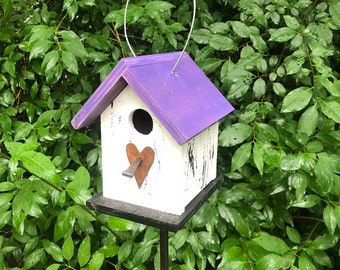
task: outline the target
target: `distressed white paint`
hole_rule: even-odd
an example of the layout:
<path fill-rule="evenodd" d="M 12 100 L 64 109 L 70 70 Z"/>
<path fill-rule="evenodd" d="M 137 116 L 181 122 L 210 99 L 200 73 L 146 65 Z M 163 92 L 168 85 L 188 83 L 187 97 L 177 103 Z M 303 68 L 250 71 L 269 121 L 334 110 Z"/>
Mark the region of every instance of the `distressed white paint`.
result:
<path fill-rule="evenodd" d="M 101 116 L 102 148 L 103 190 L 103 196 L 110 198 L 179 215 L 183 213 L 187 204 L 212 180 L 216 177 L 218 122 L 205 130 L 183 145 L 179 145 L 137 95 L 128 85 L 112 103 L 109 107 L 105 109 Z M 134 143 L 141 152 L 147 145 L 155 151 L 155 160 L 141 188 L 139 189 L 134 178 L 129 178 L 122 175 L 122 171 L 129 166 L 125 148 L 128 143 Z M 153 120 L 153 131 L 147 135 L 139 133 L 132 124 L 132 113 L 138 109 L 143 109 L 151 115 Z"/>

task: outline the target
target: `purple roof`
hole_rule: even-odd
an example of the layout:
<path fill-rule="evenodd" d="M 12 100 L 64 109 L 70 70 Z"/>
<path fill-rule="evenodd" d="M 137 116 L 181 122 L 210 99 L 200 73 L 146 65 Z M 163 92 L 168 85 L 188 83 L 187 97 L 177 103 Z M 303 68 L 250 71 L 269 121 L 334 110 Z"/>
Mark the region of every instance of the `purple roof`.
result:
<path fill-rule="evenodd" d="M 176 74 L 170 73 L 181 52 L 176 52 L 133 57 L 123 58 L 88 100 L 72 120 L 73 127 L 77 129 L 91 124 L 109 105 L 129 83 L 132 88 L 173 137 L 180 145 L 189 140 L 234 110 L 230 104 L 190 57 L 187 53 L 185 53 L 176 69 Z"/>

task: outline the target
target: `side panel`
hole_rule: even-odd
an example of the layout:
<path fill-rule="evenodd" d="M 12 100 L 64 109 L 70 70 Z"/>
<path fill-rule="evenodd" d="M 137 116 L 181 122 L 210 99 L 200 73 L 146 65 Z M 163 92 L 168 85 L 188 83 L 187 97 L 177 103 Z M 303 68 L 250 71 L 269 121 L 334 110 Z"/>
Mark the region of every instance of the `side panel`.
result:
<path fill-rule="evenodd" d="M 185 160 L 184 167 L 184 177 L 186 185 L 186 190 L 188 191 L 186 195 L 186 204 L 190 202 L 192 198 L 196 196 L 207 184 L 216 178 L 217 155 L 218 135 L 218 123 L 215 123 L 214 125 L 208 128 L 189 141 L 183 145 L 182 152 L 182 159 Z"/>

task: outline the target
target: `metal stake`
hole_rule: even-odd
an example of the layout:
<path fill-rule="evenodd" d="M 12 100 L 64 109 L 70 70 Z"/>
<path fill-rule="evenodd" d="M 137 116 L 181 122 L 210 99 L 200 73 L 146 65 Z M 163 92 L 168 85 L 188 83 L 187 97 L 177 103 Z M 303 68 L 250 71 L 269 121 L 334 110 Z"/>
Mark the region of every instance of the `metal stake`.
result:
<path fill-rule="evenodd" d="M 160 229 L 160 269 L 163 270 L 168 270 L 168 231 L 164 229 Z"/>

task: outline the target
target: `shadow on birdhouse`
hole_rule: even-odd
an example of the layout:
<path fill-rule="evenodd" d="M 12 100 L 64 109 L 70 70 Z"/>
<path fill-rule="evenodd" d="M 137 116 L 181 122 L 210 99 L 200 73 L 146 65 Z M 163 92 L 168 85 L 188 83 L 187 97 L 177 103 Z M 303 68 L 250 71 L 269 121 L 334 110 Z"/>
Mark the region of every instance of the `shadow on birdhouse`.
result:
<path fill-rule="evenodd" d="M 84 105 L 73 119 L 72 124 L 76 129 L 90 125 L 97 117 L 101 117 L 102 162 L 103 188 L 102 201 L 109 199 L 132 207 L 130 211 L 135 211 L 133 206 L 143 207 L 172 215 L 182 215 L 196 197 L 214 183 L 216 176 L 216 170 L 218 135 L 218 121 L 234 110 L 230 104 L 190 57 L 185 53 L 174 75 L 170 73 L 171 69 L 178 58 L 179 52 L 153 55 L 141 56 L 122 59 Z"/>

